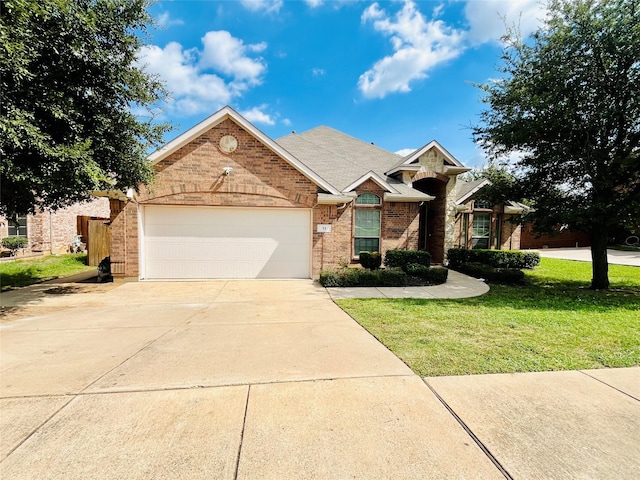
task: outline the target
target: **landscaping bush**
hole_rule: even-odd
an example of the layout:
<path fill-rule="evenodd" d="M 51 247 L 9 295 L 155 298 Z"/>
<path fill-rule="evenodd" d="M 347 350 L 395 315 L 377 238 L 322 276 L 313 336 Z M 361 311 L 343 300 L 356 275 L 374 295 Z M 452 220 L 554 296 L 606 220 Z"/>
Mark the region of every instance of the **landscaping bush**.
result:
<path fill-rule="evenodd" d="M 1 242 L 3 247 L 9 249 L 13 256 L 18 249 L 24 248 L 28 245 L 28 241 L 27 237 L 15 236 L 10 236 L 8 237 L 4 237 Z"/>
<path fill-rule="evenodd" d="M 431 261 L 431 256 L 428 251 L 414 250 L 406 250 L 394 249 L 392 250 L 388 250 L 385 255 L 384 262 L 385 266 L 391 268 L 400 268 L 406 272 L 407 266 L 410 264 L 418 264 L 429 268 Z"/>
<path fill-rule="evenodd" d="M 382 256 L 379 252 L 375 252 L 361 251 L 359 254 L 359 261 L 362 266 L 363 267 L 370 270 L 375 270 L 379 269 L 382 263 Z"/>
<path fill-rule="evenodd" d="M 534 252 L 526 252 L 506 250 L 493 250 L 479 249 L 471 250 L 459 248 L 448 249 L 447 256 L 450 268 L 459 269 L 463 264 L 476 263 L 487 265 L 496 268 L 521 269 L 531 269 L 538 265 L 540 261 L 540 257 L 538 253 Z"/>
<path fill-rule="evenodd" d="M 319 280 L 321 285 L 325 287 L 346 287 L 369 286 L 405 286 L 407 281 L 406 274 L 400 269 L 395 269 L 373 270 L 353 268 L 333 270 L 323 270 L 320 274 Z"/>
<path fill-rule="evenodd" d="M 427 285 L 438 285 L 446 282 L 448 277 L 448 269 L 444 267 L 428 267 L 420 264 L 412 263 L 407 265 L 406 272 L 410 277 L 416 277 Z M 419 282 L 414 282 L 410 281 L 410 283 L 417 283 Z"/>
<path fill-rule="evenodd" d="M 469 275 L 476 278 L 481 278 L 495 283 L 508 284 L 520 284 L 524 283 L 525 274 L 522 270 L 513 268 L 497 268 L 484 264 L 476 262 L 470 262 L 462 265 L 456 269 L 462 273 Z"/>

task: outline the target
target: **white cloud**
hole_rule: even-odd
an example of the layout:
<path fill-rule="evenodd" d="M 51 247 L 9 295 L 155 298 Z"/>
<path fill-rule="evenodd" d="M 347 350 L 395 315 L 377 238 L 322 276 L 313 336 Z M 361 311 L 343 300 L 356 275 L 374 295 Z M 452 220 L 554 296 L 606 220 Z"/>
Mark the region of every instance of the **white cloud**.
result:
<path fill-rule="evenodd" d="M 242 112 L 241 113 L 247 120 L 253 123 L 259 123 L 269 125 L 275 125 L 275 119 L 271 116 L 263 111 L 268 105 L 262 105 L 258 107 L 255 107 L 250 110 Z"/>
<path fill-rule="evenodd" d="M 405 93 L 411 91 L 411 83 L 428 78 L 428 73 L 437 66 L 458 56 L 471 46 L 489 42 L 498 42 L 505 31 L 505 23 L 510 26 L 517 25 L 524 36 L 528 35 L 538 28 L 545 16 L 546 10 L 542 0 L 468 0 L 464 7 L 464 13 L 467 23 L 467 29 L 456 29 L 437 18 L 442 17 L 444 4 L 439 4 L 433 8 L 430 21 L 426 19 L 412 0 L 403 0 L 403 6 L 396 14 L 390 14 L 376 2 L 365 9 L 361 17 L 362 23 L 372 23 L 375 30 L 390 38 L 394 53 L 379 60 L 368 70 L 359 77 L 358 87 L 365 98 L 384 98 L 387 94 L 397 92 Z"/>
<path fill-rule="evenodd" d="M 394 15 L 389 14 L 375 3 L 365 10 L 361 18 L 363 23 L 372 22 L 375 29 L 389 37 L 394 51 L 393 55 L 387 56 L 376 62 L 373 67 L 360 76 L 358 86 L 363 95 L 370 98 L 383 98 L 390 93 L 411 91 L 410 82 L 427 78 L 427 73 L 438 65 L 459 55 L 464 49 L 462 43 L 463 33 L 447 26 L 442 20 L 427 20 L 417 9 L 414 1 L 406 0 L 401 10 Z"/>
<path fill-rule="evenodd" d="M 283 0 L 241 0 L 241 4 L 248 10 L 254 12 L 277 13 L 283 5 Z"/>
<path fill-rule="evenodd" d="M 250 58 L 247 54 L 264 50 L 266 44 L 251 45 L 247 46 L 239 39 L 234 38 L 227 32 L 221 32 L 208 32 L 202 40 L 204 45 L 202 50 L 195 48 L 185 50 L 180 43 L 171 42 L 163 48 L 153 45 L 144 46 L 139 50 L 137 63 L 149 72 L 158 76 L 165 84 L 170 93 L 170 99 L 165 106 L 177 115 L 191 115 L 209 112 L 229 103 L 249 88 L 262 82 L 262 75 L 267 69 L 261 58 Z M 214 47 L 216 39 L 220 41 Z"/>
<path fill-rule="evenodd" d="M 315 76 L 321 76 L 325 75 L 326 71 L 324 69 L 320 68 L 313 68 L 312 71 L 312 75 Z"/>
<path fill-rule="evenodd" d="M 415 152 L 416 149 L 408 148 L 404 148 L 406 149 L 402 149 L 395 152 L 396 154 L 401 156 L 404 157 L 414 152 Z"/>
<path fill-rule="evenodd" d="M 245 80 L 250 84 L 259 83 L 260 77 L 267 67 L 260 58 L 251 58 L 246 55 L 250 52 L 262 52 L 266 47 L 266 43 L 244 45 L 243 41 L 234 37 L 227 31 L 211 31 L 206 33 L 202 40 L 204 47 L 199 62 L 200 68 L 204 69 L 211 68 L 227 75 L 241 80 Z"/>
<path fill-rule="evenodd" d="M 305 2 L 308 6 L 312 8 L 316 8 L 320 6 L 324 3 L 323 0 L 305 0 Z"/>
<path fill-rule="evenodd" d="M 468 1 L 463 10 L 469 26 L 467 36 L 470 43 L 479 44 L 493 41 L 498 42 L 505 32 L 505 26 L 519 26 L 522 34 L 526 36 L 535 31 L 540 25 L 545 16 L 546 10 L 541 0 L 485 0 L 481 1 Z"/>
<path fill-rule="evenodd" d="M 291 126 L 292 124 L 291 120 L 287 118 L 285 118 L 282 120 L 282 124 L 286 126 Z"/>
<path fill-rule="evenodd" d="M 163 12 L 157 17 L 156 21 L 158 25 L 165 28 L 174 25 L 183 25 L 184 21 L 180 19 L 171 19 L 170 16 L 169 12 Z"/>

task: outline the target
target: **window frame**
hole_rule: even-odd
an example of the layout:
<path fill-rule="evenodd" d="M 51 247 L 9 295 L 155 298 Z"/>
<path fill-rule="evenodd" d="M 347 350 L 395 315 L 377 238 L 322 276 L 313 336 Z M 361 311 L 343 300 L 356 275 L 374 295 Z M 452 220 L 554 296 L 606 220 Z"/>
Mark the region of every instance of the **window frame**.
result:
<path fill-rule="evenodd" d="M 360 251 L 370 251 L 368 250 L 358 249 L 356 246 L 357 241 L 361 239 L 373 239 L 377 240 L 377 250 L 370 250 L 373 251 L 380 251 L 382 234 L 382 201 L 381 197 L 374 193 L 368 192 L 359 194 L 354 203 L 352 242 L 353 253 L 352 258 L 359 259 L 359 255 Z M 366 235 L 356 235 L 358 227 L 358 212 L 377 212 L 378 219 L 378 223 L 377 227 L 378 231 L 378 236 Z M 364 202 L 365 199 L 374 199 L 371 197 L 375 197 L 376 203 Z"/>
<path fill-rule="evenodd" d="M 482 199 L 476 199 L 478 200 L 474 200 L 474 210 L 493 210 L 493 206 L 490 201 Z"/>
<path fill-rule="evenodd" d="M 474 213 L 472 223 L 471 248 L 474 249 L 491 249 L 491 244 L 490 242 L 491 238 L 491 213 Z M 479 224 L 479 219 L 486 219 L 486 235 L 477 235 L 476 220 Z M 486 246 L 477 246 L 479 240 L 486 241 Z"/>
<path fill-rule="evenodd" d="M 7 222 L 8 228 L 8 236 L 23 237 L 28 237 L 28 222 L 27 215 L 19 215 L 17 218 L 17 223 L 10 220 Z M 20 233 L 23 231 L 25 233 Z"/>

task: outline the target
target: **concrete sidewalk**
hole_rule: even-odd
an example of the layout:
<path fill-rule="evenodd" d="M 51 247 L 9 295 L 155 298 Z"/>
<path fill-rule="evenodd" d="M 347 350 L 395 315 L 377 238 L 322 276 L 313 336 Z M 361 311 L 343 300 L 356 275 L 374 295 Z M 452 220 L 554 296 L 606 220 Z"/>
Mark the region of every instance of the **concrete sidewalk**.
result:
<path fill-rule="evenodd" d="M 640 369 L 460 377 L 420 378 L 332 302 L 326 290 L 310 281 L 214 281 L 206 282 L 132 282 L 73 292 L 63 283 L 56 295 L 38 289 L 30 299 L 16 291 L 3 295 L 3 301 L 28 314 L 6 318 L 0 329 L 0 479 L 108 479 L 187 478 L 191 479 L 406 478 L 632 478 L 640 476 L 640 410 Z"/>
<path fill-rule="evenodd" d="M 420 298 L 424 299 L 447 298 L 468 298 L 483 295 L 489 291 L 489 286 L 482 281 L 449 269 L 447 282 L 441 285 L 429 286 L 391 287 L 344 287 L 326 288 L 329 295 L 334 299 L 365 298 Z"/>

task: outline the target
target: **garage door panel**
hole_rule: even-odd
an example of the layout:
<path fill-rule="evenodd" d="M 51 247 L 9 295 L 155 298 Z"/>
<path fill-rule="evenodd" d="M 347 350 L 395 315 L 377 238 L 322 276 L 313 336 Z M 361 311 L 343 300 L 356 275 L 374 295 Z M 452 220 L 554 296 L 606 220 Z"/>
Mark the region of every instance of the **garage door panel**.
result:
<path fill-rule="evenodd" d="M 251 209 L 183 207 L 145 207 L 143 231 L 144 240 L 143 257 L 145 278 L 151 279 L 206 278 L 310 278 L 311 222 L 309 209 Z"/>

